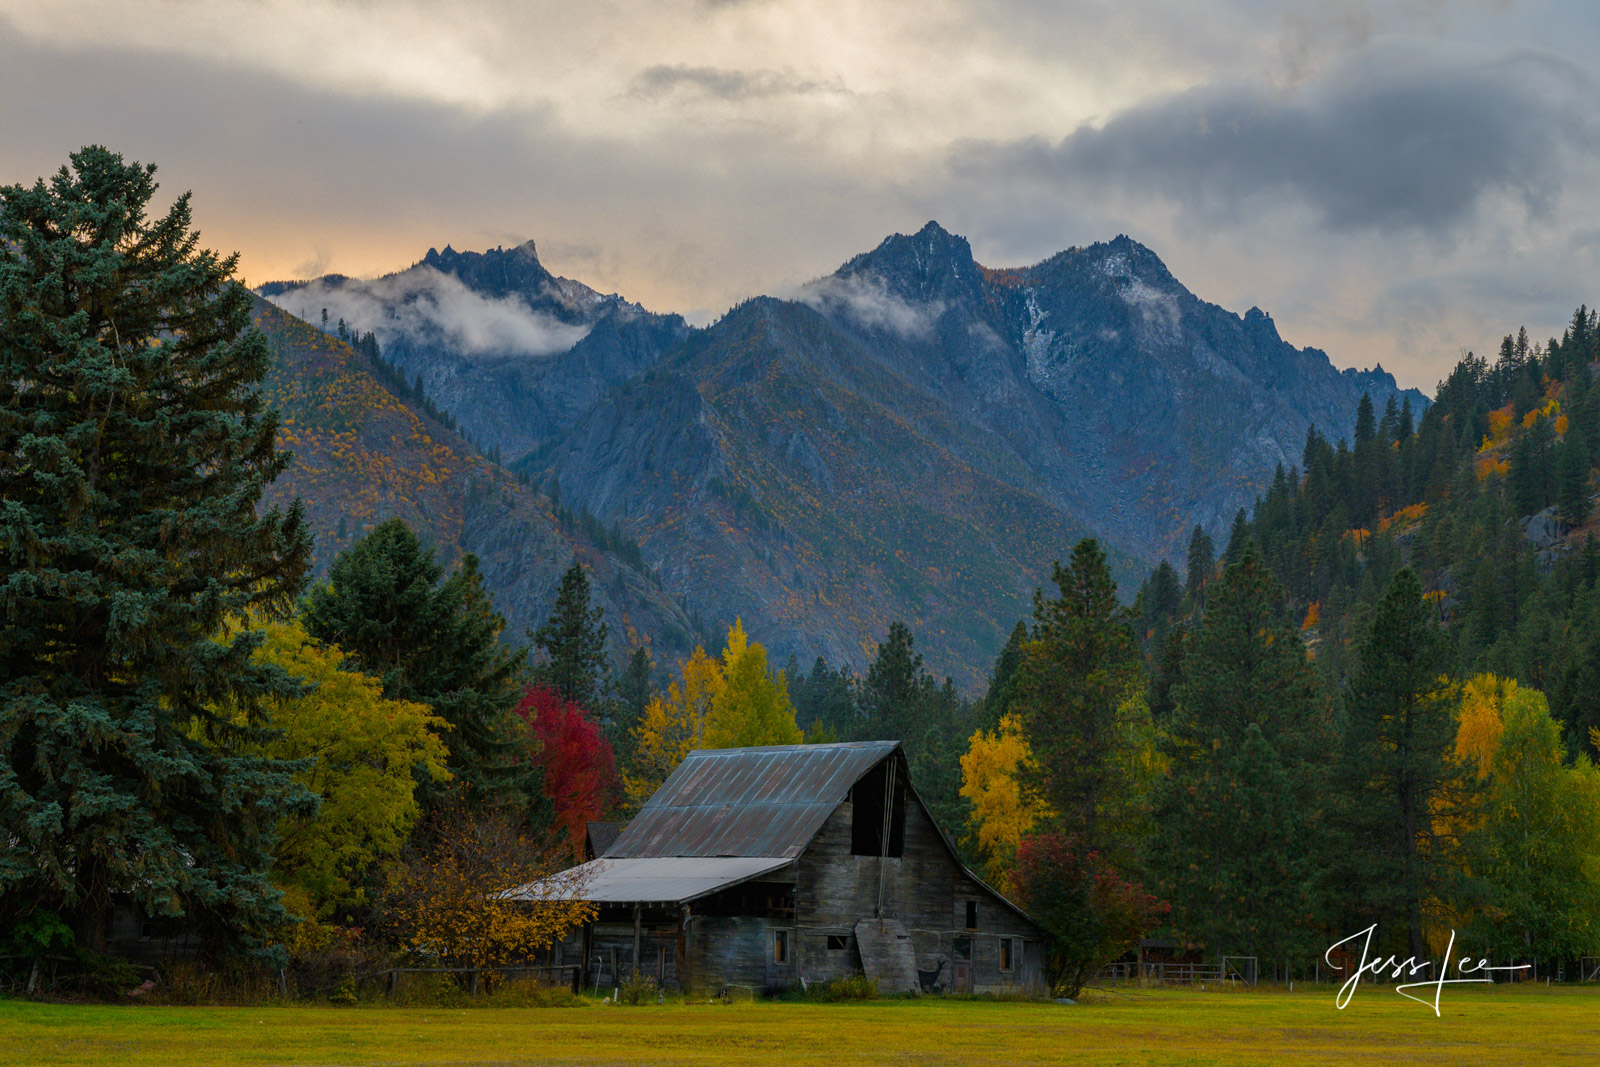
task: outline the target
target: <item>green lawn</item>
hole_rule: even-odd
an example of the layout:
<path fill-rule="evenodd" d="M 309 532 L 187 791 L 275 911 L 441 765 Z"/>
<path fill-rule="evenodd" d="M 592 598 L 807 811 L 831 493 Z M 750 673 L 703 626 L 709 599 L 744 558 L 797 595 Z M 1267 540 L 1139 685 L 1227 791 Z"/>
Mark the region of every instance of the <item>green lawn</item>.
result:
<path fill-rule="evenodd" d="M 1392 1063 L 1515 1063 L 1592 1062 L 1600 1043 L 1600 989 L 1445 989 L 1442 1017 L 1385 989 L 1363 987 L 1347 1010 L 1336 1011 L 1331 987 L 1295 992 L 1128 991 L 1075 1006 L 1006 1002 L 924 1000 L 825 1005 L 781 1003 L 471 1010 L 364 1007 L 175 1008 L 141 1005 L 100 1007 L 0 1001 L 0 1063 L 33 1065 L 342 1064 L 735 1064 L 1035 1064 L 1083 1061 L 1097 1064 Z"/>

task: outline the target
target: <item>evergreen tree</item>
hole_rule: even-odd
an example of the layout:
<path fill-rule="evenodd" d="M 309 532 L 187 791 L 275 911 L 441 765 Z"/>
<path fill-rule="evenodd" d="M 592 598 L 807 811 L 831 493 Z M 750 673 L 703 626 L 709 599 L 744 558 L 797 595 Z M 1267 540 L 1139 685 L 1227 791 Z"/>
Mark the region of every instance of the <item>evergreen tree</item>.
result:
<path fill-rule="evenodd" d="M 1375 441 L 1377 435 L 1376 431 L 1375 410 L 1370 395 L 1364 392 L 1358 404 L 1354 435 L 1356 447 Z"/>
<path fill-rule="evenodd" d="M 1152 715 L 1157 723 L 1164 723 L 1169 720 L 1174 710 L 1173 690 L 1181 680 L 1188 633 L 1187 627 L 1179 626 L 1170 631 L 1155 651 L 1147 700 Z"/>
<path fill-rule="evenodd" d="M 1008 711 L 1015 692 L 1016 672 L 1025 655 L 1029 637 L 1027 624 L 1019 619 L 996 661 L 980 709 L 979 728 L 992 731 L 997 728 L 1000 720 Z"/>
<path fill-rule="evenodd" d="M 1557 486 L 1557 506 L 1562 521 L 1573 526 L 1582 525 L 1590 512 L 1590 468 L 1589 451 L 1580 433 L 1569 433 L 1561 445 L 1556 476 Z"/>
<path fill-rule="evenodd" d="M 965 802 L 960 796 L 960 758 L 973 731 L 973 708 L 957 694 L 949 678 L 941 686 L 923 666 L 923 656 L 915 651 L 913 634 L 906 623 L 895 621 L 858 687 L 857 703 L 861 724 L 857 736 L 862 740 L 902 740 L 914 780 L 937 820 L 944 826 L 959 826 L 967 820 Z"/>
<path fill-rule="evenodd" d="M 601 680 L 606 661 L 607 626 L 603 621 L 603 608 L 590 608 L 590 588 L 587 573 L 581 562 L 575 561 L 562 577 L 554 606 L 547 621 L 530 635 L 533 642 L 548 658 L 536 668 L 537 679 L 558 691 L 566 699 L 593 711 L 604 695 Z"/>
<path fill-rule="evenodd" d="M 1147 580 L 1136 600 L 1136 607 L 1140 617 L 1144 637 L 1163 637 L 1180 610 L 1182 604 L 1183 590 L 1176 571 L 1168 561 L 1163 559 Z"/>
<path fill-rule="evenodd" d="M 1120 777 L 1113 756 L 1120 742 L 1116 730 L 1119 709 L 1140 683 L 1140 661 L 1126 611 L 1120 606 L 1104 554 L 1095 539 L 1084 539 L 1075 547 L 1069 565 L 1056 564 L 1052 573 L 1059 592 L 1054 600 L 1035 593 L 1034 639 L 1018 671 L 1014 704 L 1032 748 L 1035 763 L 1022 780 L 1054 810 L 1057 828 L 1087 851 L 1105 853 L 1116 844 L 1100 825 L 1101 812 L 1115 804 Z"/>
<path fill-rule="evenodd" d="M 1510 493 L 1513 506 L 1519 516 L 1535 514 L 1551 502 L 1554 486 L 1554 435 L 1549 419 L 1538 419 L 1532 426 L 1519 432 L 1513 441 L 1510 458 Z"/>
<path fill-rule="evenodd" d="M 922 655 L 914 651 L 914 639 L 910 628 L 904 622 L 896 621 L 891 624 L 887 635 L 861 682 L 858 702 L 863 723 L 861 740 L 899 740 L 913 743 L 925 725 L 926 683 Z"/>
<path fill-rule="evenodd" d="M 1211 579 L 1215 571 L 1215 552 L 1213 542 L 1198 523 L 1192 532 L 1187 552 L 1185 593 L 1196 610 L 1203 609 L 1205 584 Z"/>
<path fill-rule="evenodd" d="M 617 680 L 616 689 L 615 713 L 609 725 L 608 737 L 620 761 L 626 763 L 630 755 L 627 749 L 629 740 L 641 721 L 652 696 L 652 675 L 655 667 L 648 651 L 644 646 L 636 646 L 621 677 Z"/>
<path fill-rule="evenodd" d="M 858 740 L 862 723 L 856 705 L 854 678 L 848 670 L 831 668 L 822 656 L 817 656 L 809 673 L 801 672 L 792 656 L 785 673 L 791 698 L 796 710 L 796 719 L 811 740 L 827 738 L 840 741 Z"/>
<path fill-rule="evenodd" d="M 48 183 L 0 188 L 0 666 L 0 892 L 0 928 L 9 928 L 22 909 L 54 913 L 89 949 L 103 949 L 112 897 L 129 899 L 146 914 L 181 916 L 221 944 L 255 946 L 285 914 L 266 875 L 280 816 L 314 811 L 315 799 L 291 778 L 303 765 L 252 753 L 275 737 L 266 710 L 301 690 L 284 672 L 250 657 L 263 638 L 250 620 L 286 611 L 303 582 L 312 548 L 299 506 L 256 513 L 263 490 L 291 461 L 273 447 L 277 419 L 263 408 L 258 388 L 271 363 L 267 342 L 250 324 L 251 294 L 232 279 L 237 259 L 199 248 L 186 194 L 158 219 L 147 216 L 156 170 L 92 146 L 78 152 Z"/>
<path fill-rule="evenodd" d="M 1242 506 L 1237 512 L 1231 529 L 1228 543 L 1224 553 L 1223 564 L 1225 568 L 1239 563 L 1247 546 L 1252 540 L 1248 518 L 1246 511 Z"/>
<path fill-rule="evenodd" d="M 1406 931 L 1409 954 L 1423 959 L 1424 908 L 1430 900 L 1442 898 L 1448 857 L 1433 831 L 1452 783 L 1455 728 L 1452 685 L 1445 675 L 1450 652 L 1411 569 L 1397 571 L 1377 610 L 1346 699 L 1344 726 L 1334 784 L 1345 869 L 1333 869 L 1333 885 L 1344 887 L 1351 910 L 1363 921 L 1398 925 Z"/>
<path fill-rule="evenodd" d="M 1309 814 L 1314 811 L 1333 739 L 1328 710 L 1279 583 L 1265 565 L 1255 544 L 1248 543 L 1214 588 L 1208 612 L 1189 639 L 1168 732 L 1169 775 L 1156 789 L 1157 832 L 1149 860 L 1160 891 L 1173 904 L 1176 924 L 1215 951 L 1282 955 L 1309 947 L 1307 878 L 1317 850 Z M 1233 907 L 1217 909 L 1217 900 L 1231 900 Z"/>
<path fill-rule="evenodd" d="M 449 750 L 449 768 L 472 802 L 532 810 L 540 791 L 536 768 L 521 759 L 525 745 L 509 717 L 519 698 L 525 650 L 507 650 L 498 640 L 506 622 L 494 609 L 473 556 L 468 555 L 448 578 L 405 521 L 390 518 L 333 560 L 328 582 L 313 588 L 302 609 L 306 628 L 316 638 L 336 645 L 352 655 L 363 671 L 383 678 L 385 698 L 426 703 L 450 728 L 444 740 Z M 444 799 L 430 787 L 427 801 L 436 807 Z"/>

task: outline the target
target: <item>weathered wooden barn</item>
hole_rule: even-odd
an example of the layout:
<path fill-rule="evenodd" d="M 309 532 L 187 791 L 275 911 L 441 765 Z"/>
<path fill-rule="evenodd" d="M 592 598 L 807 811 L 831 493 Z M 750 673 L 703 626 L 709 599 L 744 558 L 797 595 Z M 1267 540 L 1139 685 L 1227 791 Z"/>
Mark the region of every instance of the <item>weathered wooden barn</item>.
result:
<path fill-rule="evenodd" d="M 670 988 L 712 992 L 738 988 L 773 991 L 862 972 L 878 981 L 881 992 L 1043 990 L 1044 932 L 1027 915 L 965 867 L 917 794 L 898 741 L 696 751 L 688 756 L 612 842 L 576 871 L 600 914 L 561 946 L 556 961 L 576 965 L 583 985 L 608 988 L 638 969 Z M 514 892 L 536 898 L 541 890 L 530 885 Z"/>

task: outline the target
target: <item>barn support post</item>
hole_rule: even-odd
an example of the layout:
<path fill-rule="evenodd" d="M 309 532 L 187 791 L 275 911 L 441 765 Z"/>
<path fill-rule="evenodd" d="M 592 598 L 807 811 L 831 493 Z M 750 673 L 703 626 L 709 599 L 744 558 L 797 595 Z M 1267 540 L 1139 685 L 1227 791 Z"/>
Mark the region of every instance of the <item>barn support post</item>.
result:
<path fill-rule="evenodd" d="M 592 936 L 593 918 L 583 924 L 580 940 L 581 955 L 578 976 L 578 990 L 580 991 L 589 984 L 589 980 L 592 946 Z"/>
<path fill-rule="evenodd" d="M 889 847 L 889 840 L 893 825 L 893 804 L 897 764 L 892 755 L 887 761 L 885 795 L 878 868 L 879 880 L 875 917 L 882 918 L 887 854 Z"/>
<path fill-rule="evenodd" d="M 642 905 L 635 903 L 634 910 L 633 953 L 633 973 L 636 977 L 640 971 L 641 940 L 642 930 Z"/>
<path fill-rule="evenodd" d="M 691 920 L 691 908 L 686 903 L 683 907 L 682 919 L 677 932 L 677 950 L 675 960 L 677 971 L 677 984 L 680 991 L 687 991 L 692 977 L 692 971 L 687 961 L 689 927 Z"/>

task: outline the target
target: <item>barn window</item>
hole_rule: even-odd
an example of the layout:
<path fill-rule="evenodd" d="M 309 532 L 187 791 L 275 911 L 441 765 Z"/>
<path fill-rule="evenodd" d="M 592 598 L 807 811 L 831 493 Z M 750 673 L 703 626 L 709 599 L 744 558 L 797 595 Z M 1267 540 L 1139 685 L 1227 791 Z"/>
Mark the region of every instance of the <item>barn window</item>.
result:
<path fill-rule="evenodd" d="M 852 832 L 851 851 L 853 855 L 902 857 L 904 847 L 906 791 L 903 775 L 896 766 L 890 814 L 888 848 L 884 849 L 885 800 L 889 790 L 888 771 L 891 761 L 885 760 L 856 783 L 851 791 L 852 809 Z"/>
<path fill-rule="evenodd" d="M 789 960 L 789 932 L 784 930 L 775 931 L 774 944 L 774 961 L 779 964 L 786 964 Z"/>
<path fill-rule="evenodd" d="M 831 934 L 827 936 L 827 949 L 830 951 L 842 951 L 847 949 L 848 945 L 848 935 Z"/>
<path fill-rule="evenodd" d="M 977 902 L 969 899 L 966 903 L 966 929 L 970 930 L 974 930 L 978 929 L 978 917 Z"/>
<path fill-rule="evenodd" d="M 999 970 L 1008 972 L 1014 969 L 1014 943 L 1012 938 L 1001 938 L 999 942 Z"/>

